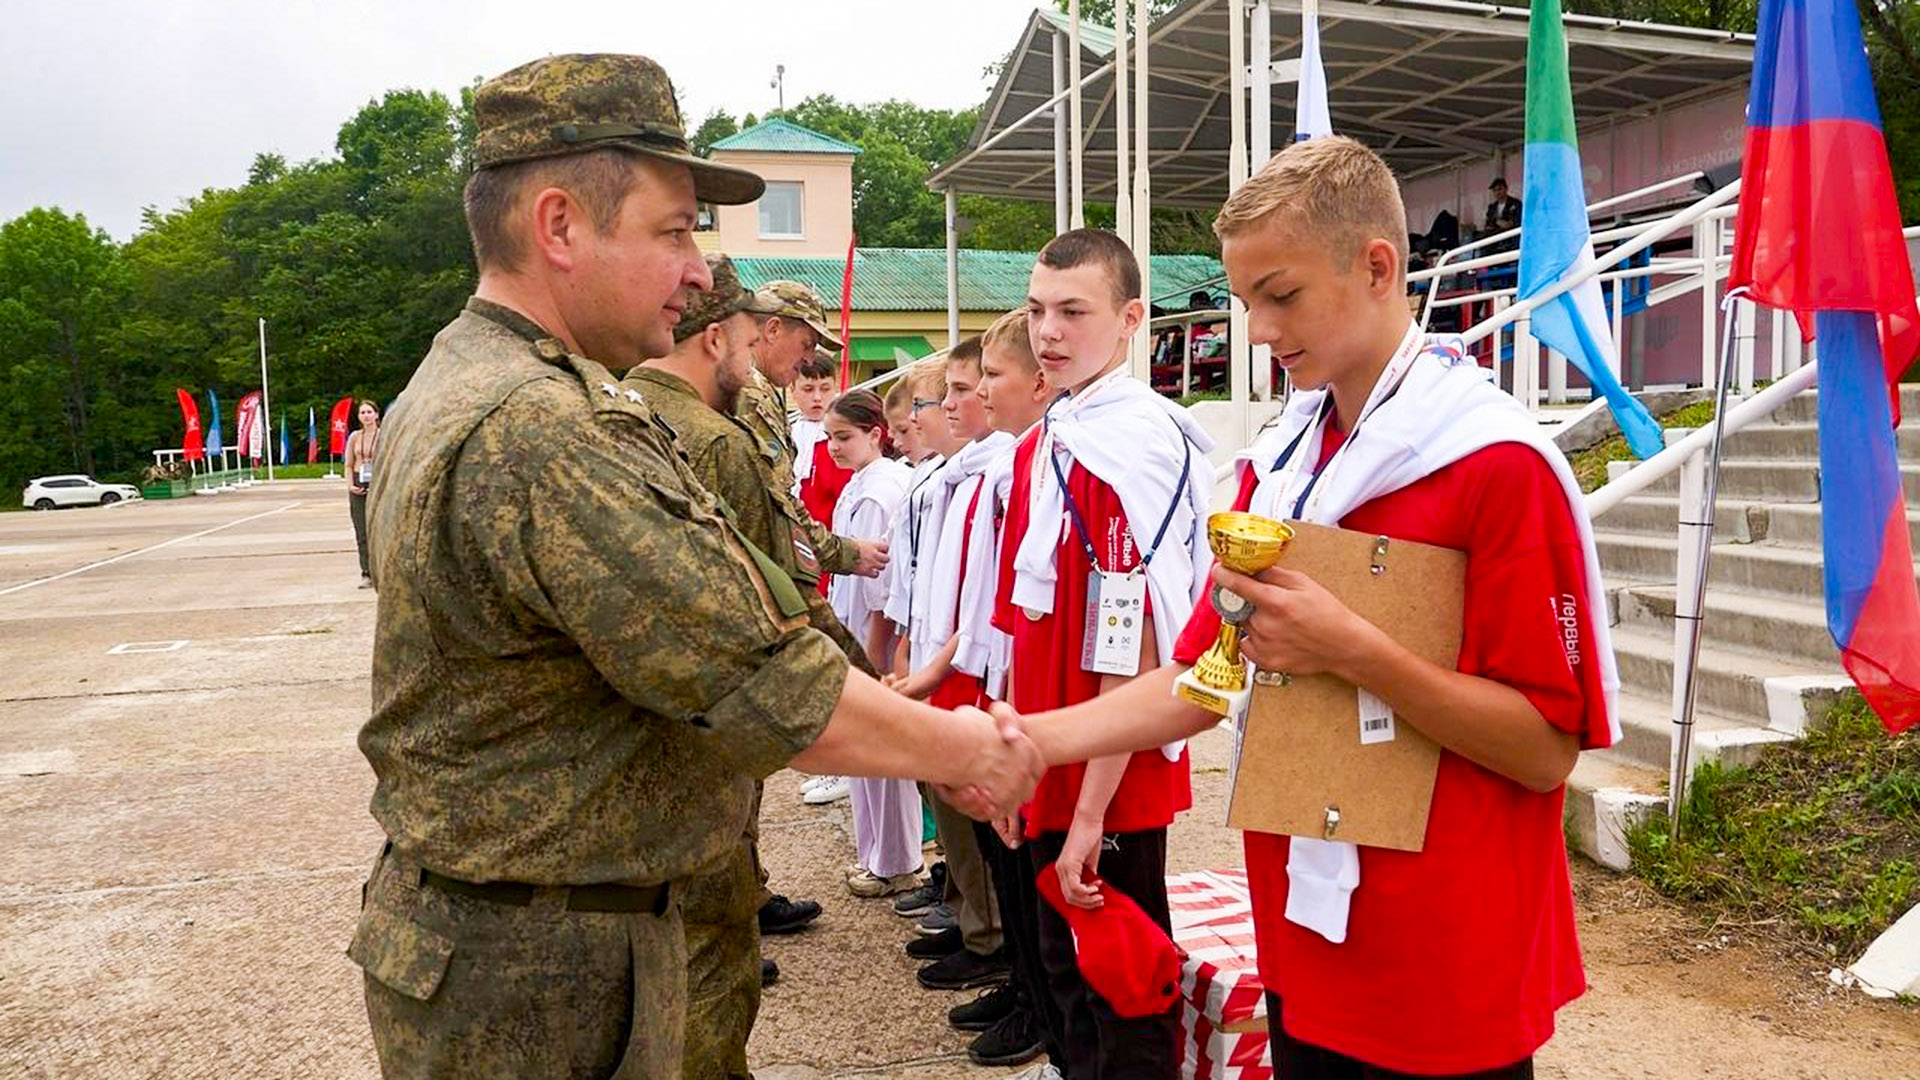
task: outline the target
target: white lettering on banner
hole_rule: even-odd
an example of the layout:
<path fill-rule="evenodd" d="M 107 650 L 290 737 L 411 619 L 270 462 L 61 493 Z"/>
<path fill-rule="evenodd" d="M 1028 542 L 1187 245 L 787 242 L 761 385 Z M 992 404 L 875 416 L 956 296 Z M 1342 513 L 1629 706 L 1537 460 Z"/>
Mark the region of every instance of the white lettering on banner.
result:
<path fill-rule="evenodd" d="M 1550 598 L 1550 606 L 1557 624 L 1568 664 L 1571 669 L 1577 669 L 1581 662 L 1581 646 L 1579 629 L 1577 598 L 1571 593 L 1562 593 L 1558 597 Z"/>

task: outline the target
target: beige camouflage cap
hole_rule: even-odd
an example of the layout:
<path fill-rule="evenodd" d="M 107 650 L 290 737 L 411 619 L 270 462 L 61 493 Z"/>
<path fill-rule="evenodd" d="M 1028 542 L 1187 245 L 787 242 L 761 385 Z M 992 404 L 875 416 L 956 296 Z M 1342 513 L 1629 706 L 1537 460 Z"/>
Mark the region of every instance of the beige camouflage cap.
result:
<path fill-rule="evenodd" d="M 732 262 L 725 254 L 708 254 L 705 258 L 714 282 L 710 289 L 693 294 L 673 332 L 676 344 L 737 313 L 745 312 L 762 315 L 776 314 L 780 303 L 772 297 L 744 287 Z"/>
<path fill-rule="evenodd" d="M 790 280 L 774 280 L 763 283 L 757 291 L 763 295 L 770 296 L 780 305 L 775 314 L 805 322 L 816 331 L 822 345 L 836 351 L 844 348 L 843 342 L 828 328 L 823 303 L 818 294 L 808 285 Z"/>
<path fill-rule="evenodd" d="M 647 57 L 625 54 L 567 54 L 535 60 L 485 82 L 475 92 L 473 104 L 477 128 L 474 155 L 476 169 L 615 146 L 687 166 L 692 171 L 697 197 L 706 202 L 731 205 L 756 201 L 764 191 L 765 180 L 748 170 L 718 164 L 691 154 L 671 82 L 663 68 Z"/>

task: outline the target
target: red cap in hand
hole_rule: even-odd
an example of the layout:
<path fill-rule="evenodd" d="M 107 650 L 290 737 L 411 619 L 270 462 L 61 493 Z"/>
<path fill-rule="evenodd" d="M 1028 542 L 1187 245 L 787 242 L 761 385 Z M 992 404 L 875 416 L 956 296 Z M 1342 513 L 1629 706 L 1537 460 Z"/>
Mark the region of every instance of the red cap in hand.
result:
<path fill-rule="evenodd" d="M 1104 903 L 1097 909 L 1080 908 L 1066 903 L 1054 864 L 1048 864 L 1037 875 L 1038 890 L 1067 921 L 1074 935 L 1077 963 L 1088 986 L 1103 997 L 1119 1016 L 1132 1018 L 1158 1015 L 1168 1010 L 1179 997 L 1180 963 L 1177 948 L 1167 934 L 1129 897 L 1115 889 L 1107 888 L 1097 876 L 1088 883 L 1101 891 Z"/>

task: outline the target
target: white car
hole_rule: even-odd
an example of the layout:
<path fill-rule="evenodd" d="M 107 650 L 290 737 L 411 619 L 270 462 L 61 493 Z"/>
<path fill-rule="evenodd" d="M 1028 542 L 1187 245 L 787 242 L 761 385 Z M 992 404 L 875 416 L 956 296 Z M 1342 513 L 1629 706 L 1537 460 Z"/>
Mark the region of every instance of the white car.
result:
<path fill-rule="evenodd" d="M 120 484 L 103 484 L 81 473 L 37 478 L 29 481 L 22 495 L 23 505 L 38 510 L 50 510 L 57 507 L 88 505 L 110 505 L 124 500 L 140 498 L 138 489 L 132 485 Z"/>

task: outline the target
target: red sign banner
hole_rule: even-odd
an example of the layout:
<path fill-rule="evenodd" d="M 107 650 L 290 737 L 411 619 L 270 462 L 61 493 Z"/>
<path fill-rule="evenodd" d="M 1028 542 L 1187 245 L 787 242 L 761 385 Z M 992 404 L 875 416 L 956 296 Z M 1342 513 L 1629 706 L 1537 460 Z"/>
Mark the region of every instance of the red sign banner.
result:
<path fill-rule="evenodd" d="M 264 433 L 261 415 L 262 394 L 258 391 L 247 393 L 237 404 L 237 430 L 235 446 L 242 455 L 251 460 L 264 458 Z"/>
<path fill-rule="evenodd" d="M 195 397 L 186 390 L 177 388 L 176 393 L 178 402 L 182 412 L 184 425 L 183 448 L 183 456 L 190 462 L 204 460 L 205 454 L 201 422 Z"/>
<path fill-rule="evenodd" d="M 344 456 L 354 398 L 350 396 L 343 398 L 336 402 L 331 411 L 330 422 L 330 453 L 337 457 Z"/>

